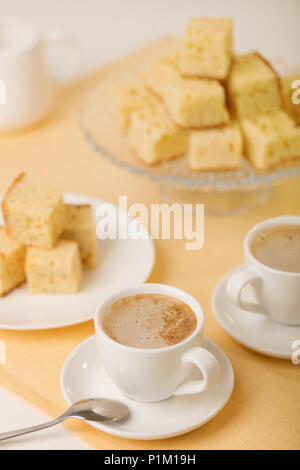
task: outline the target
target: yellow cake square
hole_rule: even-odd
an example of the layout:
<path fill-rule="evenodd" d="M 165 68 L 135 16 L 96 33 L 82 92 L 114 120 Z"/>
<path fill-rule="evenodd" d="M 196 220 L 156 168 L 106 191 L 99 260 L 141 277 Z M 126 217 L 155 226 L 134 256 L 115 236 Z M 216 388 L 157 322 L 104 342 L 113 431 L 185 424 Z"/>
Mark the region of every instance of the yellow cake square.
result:
<path fill-rule="evenodd" d="M 188 145 L 188 135 L 186 131 L 178 127 L 171 119 L 167 113 L 162 103 L 157 99 L 153 97 L 152 101 L 143 104 L 139 111 L 132 112 L 127 137 L 127 141 L 130 148 L 147 164 L 154 164 L 186 153 Z"/>
<path fill-rule="evenodd" d="M 44 249 L 31 246 L 27 248 L 26 262 L 25 264 L 26 274 L 31 294 L 50 293 L 72 294 L 78 292 L 80 288 L 82 276 L 82 267 L 78 243 L 70 240 L 59 240 L 53 249 Z"/>
<path fill-rule="evenodd" d="M 253 52 L 248 54 L 237 56 L 234 58 L 227 83 L 227 87 L 229 102 L 231 108 L 234 114 L 241 118 L 250 118 L 262 114 L 274 111 L 278 109 L 282 106 L 282 98 L 280 80 L 276 73 L 265 59 L 257 53 Z"/>
<path fill-rule="evenodd" d="M 6 295 L 15 288 L 25 282 L 25 246 L 22 244 L 14 240 L 8 236 L 4 227 L 0 227 L 0 297 Z"/>
<path fill-rule="evenodd" d="M 245 149 L 246 155 L 255 167 L 259 169 L 263 169 L 271 167 L 285 160 L 293 158 L 300 157 L 300 127 L 295 125 L 294 121 L 281 109 L 267 115 L 261 115 L 253 119 L 245 119 L 241 120 L 241 125 L 245 141 Z"/>
<path fill-rule="evenodd" d="M 65 215 L 62 194 L 56 189 L 50 186 L 45 185 L 36 179 L 25 173 L 21 173 L 14 181 L 6 193 L 2 203 L 2 209 L 7 231 L 11 237 L 25 244 L 30 244 L 45 248 L 52 248 L 63 230 Z"/>
<path fill-rule="evenodd" d="M 188 157 L 188 161 L 190 169 L 195 170 L 218 170 L 235 169 L 239 167 L 242 155 L 243 147 L 243 139 L 239 127 L 236 122 L 232 121 L 227 125 L 219 128 L 194 131 L 190 133 Z"/>
<path fill-rule="evenodd" d="M 66 219 L 64 229 L 62 235 L 63 238 L 74 240 L 78 242 L 82 261 L 88 267 L 94 269 L 97 265 L 97 249 L 96 228 L 93 213 L 92 205 L 80 205 L 66 204 L 65 209 Z"/>
<path fill-rule="evenodd" d="M 180 68 L 183 75 L 217 79 L 221 80 L 227 78 L 232 56 L 232 20 L 229 18 L 193 18 L 190 19 L 181 44 L 181 51 Z"/>
<path fill-rule="evenodd" d="M 149 67 L 144 76 L 146 86 L 159 96 L 163 100 L 168 111 L 173 120 L 180 126 L 188 128 L 202 128 L 215 126 L 227 123 L 229 120 L 229 114 L 226 107 L 226 102 L 225 91 L 223 87 L 218 81 L 209 79 L 201 79 L 185 78 L 180 75 L 178 64 L 178 54 L 176 50 L 158 59 Z"/>
<path fill-rule="evenodd" d="M 284 109 L 295 122 L 300 125 L 300 72 L 291 76 L 283 77 L 281 78 L 283 97 L 284 105 Z"/>
<path fill-rule="evenodd" d="M 114 89 L 115 93 L 115 97 L 116 113 L 121 127 L 124 132 L 129 128 L 131 114 L 135 111 L 138 111 L 144 103 L 151 101 L 152 97 L 144 87 L 142 81 L 137 80 L 129 83 L 124 83 L 117 85 Z"/>

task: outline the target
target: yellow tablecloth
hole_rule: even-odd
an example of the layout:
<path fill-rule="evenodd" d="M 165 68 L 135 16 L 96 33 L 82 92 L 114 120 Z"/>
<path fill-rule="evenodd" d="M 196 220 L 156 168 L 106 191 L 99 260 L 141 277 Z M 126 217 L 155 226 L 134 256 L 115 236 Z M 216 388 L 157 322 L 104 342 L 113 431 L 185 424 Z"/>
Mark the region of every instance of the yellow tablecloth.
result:
<path fill-rule="evenodd" d="M 188 434 L 167 440 L 143 442 L 116 438 L 95 430 L 85 423 L 73 421 L 65 424 L 68 428 L 97 449 L 300 449 L 300 366 L 295 366 L 291 362 L 264 357 L 241 346 L 227 335 L 216 322 L 211 309 L 211 296 L 216 282 L 229 270 L 243 261 L 242 241 L 249 228 L 262 219 L 273 216 L 300 213 L 300 177 L 286 181 L 280 186 L 269 203 L 243 215 L 220 217 L 205 215 L 205 247 L 199 252 L 184 251 L 184 241 L 156 241 L 156 263 L 149 281 L 166 283 L 185 289 L 199 300 L 205 310 L 205 334 L 219 344 L 231 360 L 235 373 L 235 386 L 231 400 L 219 415 L 202 427 Z M 127 194 L 129 203 L 140 202 L 147 204 L 160 201 L 160 195 L 156 186 L 149 181 L 126 173 L 103 160 L 86 145 L 78 126 L 78 110 L 83 92 L 96 79 L 97 75 L 71 87 L 61 93 L 57 109 L 46 122 L 29 131 L 0 137 L 0 193 L 4 192 L 8 184 L 18 172 L 24 170 L 46 177 L 63 190 L 98 197 L 117 204 L 119 194 Z M 7 343 L 7 364 L 0 367 L 0 384 L 15 392 L 54 417 L 62 412 L 66 405 L 62 396 L 59 382 L 61 368 L 67 356 L 75 346 L 93 333 L 93 326 L 90 322 L 82 325 L 55 330 L 30 332 L 0 331 L 0 339 Z"/>

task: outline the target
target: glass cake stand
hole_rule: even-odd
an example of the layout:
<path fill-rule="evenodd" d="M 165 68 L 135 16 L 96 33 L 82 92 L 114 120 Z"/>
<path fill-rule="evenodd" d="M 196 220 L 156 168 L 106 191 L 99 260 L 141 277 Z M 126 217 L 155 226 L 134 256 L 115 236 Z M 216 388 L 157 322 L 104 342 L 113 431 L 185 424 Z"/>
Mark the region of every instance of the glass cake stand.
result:
<path fill-rule="evenodd" d="M 243 156 L 240 168 L 235 171 L 211 171 L 205 172 L 189 171 L 186 157 L 181 157 L 152 166 L 147 166 L 129 150 L 114 111 L 113 80 L 110 75 L 101 79 L 97 85 L 86 94 L 80 114 L 80 126 L 87 144 L 93 148 L 99 155 L 119 167 L 140 177 L 145 177 L 159 185 L 163 199 L 168 202 L 191 203 L 189 204 L 201 203 L 205 204 L 205 210 L 213 213 L 224 214 L 243 212 L 268 201 L 276 183 L 300 173 L 300 160 L 294 159 L 266 171 L 260 171 L 253 168 Z M 118 73 L 116 79 L 122 80 Z"/>

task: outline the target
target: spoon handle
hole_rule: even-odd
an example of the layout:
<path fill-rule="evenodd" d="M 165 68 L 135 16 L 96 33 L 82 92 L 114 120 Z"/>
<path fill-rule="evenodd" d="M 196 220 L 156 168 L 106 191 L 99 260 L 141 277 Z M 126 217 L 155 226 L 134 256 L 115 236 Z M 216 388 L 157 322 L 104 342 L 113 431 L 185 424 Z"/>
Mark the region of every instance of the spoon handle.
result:
<path fill-rule="evenodd" d="M 46 423 L 30 427 L 17 430 L 4 433 L 0 433 L 0 441 L 2 441 L 15 437 L 27 434 L 41 430 L 51 427 L 63 421 L 66 417 L 67 416 L 63 415 L 59 417 Z"/>

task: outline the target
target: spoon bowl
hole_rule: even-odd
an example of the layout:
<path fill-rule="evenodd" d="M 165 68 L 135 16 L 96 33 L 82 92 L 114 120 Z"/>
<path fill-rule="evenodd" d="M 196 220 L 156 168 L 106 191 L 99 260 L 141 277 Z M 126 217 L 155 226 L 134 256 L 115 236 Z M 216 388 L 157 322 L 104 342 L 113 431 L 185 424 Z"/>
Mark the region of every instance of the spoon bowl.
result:
<path fill-rule="evenodd" d="M 90 399 L 82 400 L 75 403 L 69 408 L 65 414 L 66 417 L 72 417 L 92 421 L 116 421 L 125 418 L 129 414 L 129 410 L 127 406 L 121 402 L 116 400 L 101 398 L 92 398 Z"/>

